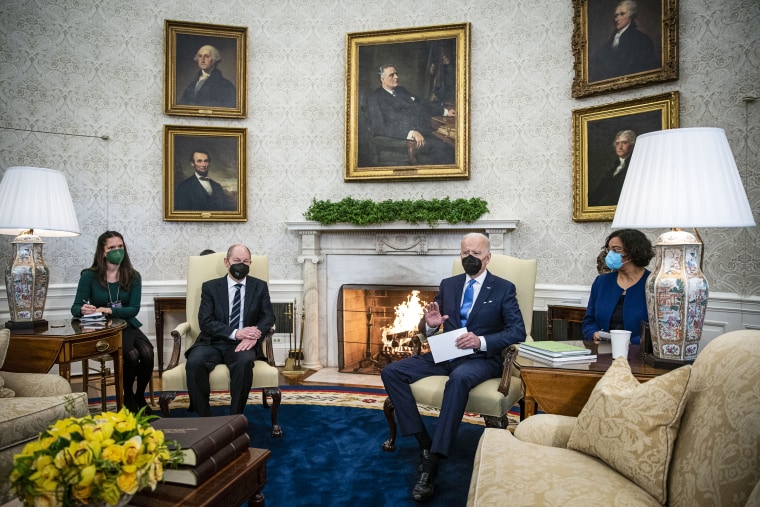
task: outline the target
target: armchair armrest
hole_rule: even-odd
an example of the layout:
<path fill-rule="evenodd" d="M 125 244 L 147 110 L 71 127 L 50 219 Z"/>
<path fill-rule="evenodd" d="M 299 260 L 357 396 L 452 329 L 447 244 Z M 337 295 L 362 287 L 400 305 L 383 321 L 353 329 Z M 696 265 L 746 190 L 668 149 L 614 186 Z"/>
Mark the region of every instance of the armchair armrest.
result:
<path fill-rule="evenodd" d="M 518 353 L 518 347 L 515 345 L 511 345 L 505 350 L 504 357 L 502 377 L 498 389 L 499 392 L 506 396 L 509 394 L 509 389 L 511 381 L 514 361 Z"/>
<path fill-rule="evenodd" d="M 183 342 L 189 335 L 191 327 L 189 322 L 182 322 L 175 329 L 170 332 L 173 339 L 173 347 L 171 356 L 168 364 L 164 370 L 171 370 L 179 364 L 181 351 Z"/>
<path fill-rule="evenodd" d="M 275 324 L 270 328 L 269 332 L 262 336 L 262 346 L 264 350 L 267 357 L 267 363 L 272 366 L 276 366 L 274 358 L 272 342 L 275 331 Z"/>

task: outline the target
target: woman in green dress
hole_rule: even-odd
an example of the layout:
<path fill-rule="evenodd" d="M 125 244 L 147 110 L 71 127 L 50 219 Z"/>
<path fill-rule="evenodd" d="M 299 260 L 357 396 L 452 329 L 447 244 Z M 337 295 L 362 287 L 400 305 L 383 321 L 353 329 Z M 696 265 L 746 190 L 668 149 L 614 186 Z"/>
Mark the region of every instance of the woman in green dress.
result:
<path fill-rule="evenodd" d="M 106 316 L 125 320 L 128 326 L 122 331 L 124 404 L 130 411 L 135 412 L 144 407 L 148 414 L 150 409 L 145 400 L 145 391 L 153 372 L 154 362 L 153 345 L 139 328 L 143 325 L 136 317 L 140 309 L 141 299 L 141 276 L 132 266 L 122 234 L 115 231 L 106 231 L 98 238 L 96 251 L 91 267 L 81 272 L 74 303 L 71 308 L 71 313 L 75 317 L 101 312 Z"/>

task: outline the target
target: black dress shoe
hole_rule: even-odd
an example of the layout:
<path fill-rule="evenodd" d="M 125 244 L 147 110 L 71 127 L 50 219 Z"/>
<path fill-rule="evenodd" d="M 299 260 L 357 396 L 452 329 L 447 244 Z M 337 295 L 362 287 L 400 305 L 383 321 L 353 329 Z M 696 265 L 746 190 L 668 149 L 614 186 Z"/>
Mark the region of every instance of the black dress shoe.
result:
<path fill-rule="evenodd" d="M 418 466 L 418 473 L 422 473 L 423 464 L 427 459 L 428 463 L 431 459 L 431 454 L 429 449 L 420 449 L 419 453 L 420 457 L 420 460 Z"/>
<path fill-rule="evenodd" d="M 412 491 L 412 496 L 414 500 L 421 502 L 428 501 L 433 497 L 434 491 L 434 478 L 433 474 L 426 472 L 421 472 L 419 478 Z"/>

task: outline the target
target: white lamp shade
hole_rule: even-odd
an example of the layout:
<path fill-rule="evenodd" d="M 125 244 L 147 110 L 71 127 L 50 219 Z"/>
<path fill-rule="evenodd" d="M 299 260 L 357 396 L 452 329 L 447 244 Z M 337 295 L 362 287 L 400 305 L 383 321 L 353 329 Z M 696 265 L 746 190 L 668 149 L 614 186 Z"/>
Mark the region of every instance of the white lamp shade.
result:
<path fill-rule="evenodd" d="M 0 234 L 17 236 L 21 231 L 33 229 L 35 235 L 52 237 L 75 236 L 81 234 L 65 175 L 57 170 L 33 167 L 12 167 L 7 169 L 0 183 Z"/>
<path fill-rule="evenodd" d="M 637 138 L 624 184 L 612 224 L 612 228 L 680 228 L 703 227 L 742 227 L 755 225 L 750 206 L 723 128 L 683 128 L 658 131 L 641 135 Z"/>

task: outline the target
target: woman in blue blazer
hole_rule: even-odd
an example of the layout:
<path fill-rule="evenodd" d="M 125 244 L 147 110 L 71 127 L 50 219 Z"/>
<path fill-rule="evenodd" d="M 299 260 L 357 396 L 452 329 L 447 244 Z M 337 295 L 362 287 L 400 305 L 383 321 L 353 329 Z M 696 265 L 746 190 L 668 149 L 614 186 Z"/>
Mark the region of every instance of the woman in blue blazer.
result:
<path fill-rule="evenodd" d="M 640 231 L 633 229 L 623 229 L 612 232 L 605 241 L 606 256 L 605 263 L 613 272 L 598 276 L 592 285 L 586 313 L 582 325 L 583 339 L 599 341 L 599 331 L 617 330 L 621 329 L 631 331 L 631 343 L 638 345 L 640 341 L 640 321 L 648 321 L 645 293 L 645 286 L 649 271 L 646 267 L 654 256 L 652 245 L 648 238 Z"/>

